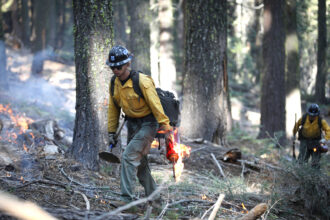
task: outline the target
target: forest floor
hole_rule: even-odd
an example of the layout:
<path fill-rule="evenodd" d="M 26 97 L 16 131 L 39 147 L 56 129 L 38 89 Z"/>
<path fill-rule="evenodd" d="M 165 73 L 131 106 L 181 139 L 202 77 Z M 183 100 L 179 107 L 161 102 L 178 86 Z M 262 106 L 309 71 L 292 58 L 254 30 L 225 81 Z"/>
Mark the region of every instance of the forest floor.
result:
<path fill-rule="evenodd" d="M 202 140 L 191 140 L 182 136 L 180 142 L 191 147 L 190 157 L 184 160 L 185 166 L 180 180 L 176 182 L 173 177 L 172 166 L 165 158 L 163 145 L 161 150 L 152 149 L 150 156 L 151 171 L 158 185 L 162 187 L 160 193 L 164 202 L 161 208 L 152 210 L 147 206 L 126 210 L 118 213 L 112 203 L 119 200 L 120 189 L 119 166 L 101 161 L 99 172 L 87 170 L 79 163 L 65 156 L 65 152 L 69 146 L 61 144 L 41 132 L 35 134 L 30 128 L 20 133 L 17 123 L 17 118 L 25 118 L 29 124 L 39 121 L 56 120 L 68 139 L 72 138 L 74 121 L 75 89 L 75 66 L 51 61 L 45 61 L 43 75 L 36 79 L 29 74 L 33 56 L 26 51 L 7 50 L 10 89 L 0 92 L 0 119 L 4 125 L 0 132 L 0 189 L 21 199 L 33 202 L 59 219 L 143 219 L 147 217 L 151 219 L 208 219 L 220 194 L 226 195 L 217 213 L 217 219 L 236 219 L 246 216 L 252 208 L 261 203 L 267 204 L 267 210 L 259 219 L 329 219 L 330 192 L 329 185 L 330 175 L 329 154 L 323 156 L 321 162 L 321 171 L 316 171 L 307 166 L 299 166 L 291 160 L 289 147 L 275 148 L 276 139 L 256 139 L 258 125 L 248 120 L 245 116 L 236 123 L 232 132 L 228 134 L 228 146 L 221 146 Z M 243 154 L 241 159 L 226 163 L 224 155 L 231 149 L 237 149 Z M 252 118 L 259 114 L 254 106 L 246 106 L 236 98 L 234 103 L 243 106 L 245 113 L 249 111 Z M 49 145 L 57 145 L 58 153 L 47 153 L 44 148 Z M 139 198 L 144 198 L 144 189 L 137 182 L 136 193 Z M 1 212 L 0 219 L 16 219 Z M 123 146 L 125 146 L 126 129 L 122 133 Z M 223 170 L 221 175 L 217 162 Z M 244 94 L 249 98 L 252 94 Z M 119 153 L 119 148 L 113 152 Z M 256 93 L 251 96 L 258 97 Z"/>

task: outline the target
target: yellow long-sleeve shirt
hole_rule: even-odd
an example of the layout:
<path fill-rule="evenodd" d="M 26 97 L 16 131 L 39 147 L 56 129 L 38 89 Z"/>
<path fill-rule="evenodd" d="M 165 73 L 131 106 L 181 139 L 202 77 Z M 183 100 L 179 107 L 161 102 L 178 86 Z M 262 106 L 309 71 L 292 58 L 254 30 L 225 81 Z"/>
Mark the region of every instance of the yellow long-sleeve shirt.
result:
<path fill-rule="evenodd" d="M 118 121 L 120 113 L 120 109 L 122 109 L 126 116 L 133 118 L 141 118 L 146 116 L 152 113 L 160 125 L 169 125 L 170 122 L 168 117 L 165 114 L 159 98 L 152 78 L 144 74 L 140 74 L 139 85 L 144 98 L 139 97 L 136 93 L 133 88 L 133 82 L 130 77 L 123 86 L 118 78 L 116 78 L 114 84 L 114 94 L 113 98 L 110 91 L 108 114 L 108 132 L 115 132 L 118 126 Z M 111 88 L 108 90 L 111 91 Z"/>
<path fill-rule="evenodd" d="M 309 115 L 307 115 L 306 120 L 304 125 L 300 124 L 302 123 L 302 118 L 299 119 L 296 123 L 293 130 L 293 134 L 295 135 L 299 129 L 300 126 L 303 126 L 302 133 L 302 135 L 306 138 L 315 138 L 321 136 L 320 131 L 320 129 L 318 123 L 318 116 L 312 121 L 314 122 L 310 122 Z M 321 121 L 322 127 L 321 129 L 324 131 L 325 135 L 325 139 L 328 140 L 330 139 L 330 128 L 326 121 L 327 120 L 322 119 Z"/>

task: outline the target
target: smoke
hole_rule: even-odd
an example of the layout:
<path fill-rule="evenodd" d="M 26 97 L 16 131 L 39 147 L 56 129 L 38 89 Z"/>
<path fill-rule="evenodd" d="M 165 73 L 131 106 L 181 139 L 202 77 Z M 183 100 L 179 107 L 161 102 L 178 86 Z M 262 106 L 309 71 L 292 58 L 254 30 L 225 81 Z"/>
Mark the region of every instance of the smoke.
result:
<path fill-rule="evenodd" d="M 7 93 L 10 98 L 9 102 L 11 102 L 20 108 L 24 112 L 31 113 L 30 117 L 50 118 L 58 121 L 60 125 L 72 130 L 74 121 L 75 109 L 75 73 L 74 66 L 70 65 L 66 65 L 48 60 L 44 61 L 44 67 L 42 73 L 37 75 L 31 74 L 31 70 L 33 55 L 25 51 L 15 51 L 8 49 L 6 50 L 7 56 L 8 81 L 9 89 Z"/>

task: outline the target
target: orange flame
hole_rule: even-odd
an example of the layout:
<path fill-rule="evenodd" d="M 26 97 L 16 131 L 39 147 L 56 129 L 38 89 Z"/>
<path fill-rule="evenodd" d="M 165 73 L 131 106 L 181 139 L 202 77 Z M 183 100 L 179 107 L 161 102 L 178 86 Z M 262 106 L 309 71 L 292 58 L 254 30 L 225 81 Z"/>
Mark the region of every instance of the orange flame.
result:
<path fill-rule="evenodd" d="M 151 147 L 152 148 L 158 148 L 159 146 L 159 141 L 156 140 L 156 139 L 152 142 Z"/>
<path fill-rule="evenodd" d="M 26 144 L 23 144 L 23 148 L 27 153 L 29 149 L 27 148 Z"/>
<path fill-rule="evenodd" d="M 5 106 L 4 107 L 1 103 L 0 106 L 0 113 L 7 113 L 12 121 L 14 122 L 17 127 L 20 127 L 20 134 L 24 132 L 28 129 L 28 124 L 32 122 L 33 122 L 33 120 L 27 117 L 19 115 L 14 115 L 13 110 L 11 109 L 9 104 Z"/>
<path fill-rule="evenodd" d="M 105 204 L 106 204 L 106 201 L 105 201 L 101 199 L 100 202 L 100 203 Z"/>
<path fill-rule="evenodd" d="M 242 213 L 248 213 L 248 211 L 245 206 L 244 203 L 241 203 L 243 209 Z"/>
<path fill-rule="evenodd" d="M 179 181 L 183 171 L 184 167 L 183 158 L 191 156 L 190 155 L 191 148 L 190 147 L 183 144 L 177 143 L 179 142 L 178 129 L 175 129 L 173 133 L 170 136 L 170 143 L 174 144 L 173 145 L 173 149 L 177 155 L 179 157 L 174 165 L 175 179 L 177 183 Z M 168 155 L 167 156 L 169 159 Z"/>
<path fill-rule="evenodd" d="M 317 148 L 314 147 L 313 150 L 315 153 L 317 150 Z"/>
<path fill-rule="evenodd" d="M 15 125 L 16 126 L 15 131 L 16 132 L 11 132 L 7 131 L 3 132 L 2 137 L 0 137 L 0 140 L 3 140 L 8 142 L 17 144 L 16 140 L 18 136 L 18 134 L 23 134 L 28 128 L 29 123 L 32 123 L 33 121 L 32 119 L 18 114 L 14 114 L 13 110 L 11 109 L 9 104 L 5 106 L 1 104 L 0 105 L 0 113 L 4 113 L 4 114 L 8 115 L 11 120 Z M 26 151 L 28 150 L 26 146 L 24 144 L 23 146 L 24 150 Z M 31 132 L 30 135 L 34 138 L 33 134 Z"/>

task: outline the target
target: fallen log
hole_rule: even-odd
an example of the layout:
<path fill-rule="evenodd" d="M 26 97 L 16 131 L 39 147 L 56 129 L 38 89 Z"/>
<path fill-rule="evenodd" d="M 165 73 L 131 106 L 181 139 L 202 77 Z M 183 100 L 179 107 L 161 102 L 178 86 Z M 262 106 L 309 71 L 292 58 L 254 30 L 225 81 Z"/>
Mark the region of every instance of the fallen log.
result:
<path fill-rule="evenodd" d="M 255 220 L 259 218 L 267 209 L 268 207 L 266 203 L 261 203 L 257 205 L 252 209 L 245 215 L 242 217 L 238 219 L 240 220 Z"/>
<path fill-rule="evenodd" d="M 216 203 L 215 202 L 214 210 L 213 208 L 212 212 L 209 217 L 208 220 L 213 220 L 216 216 L 217 212 L 220 207 L 223 200 L 225 196 L 224 194 L 220 194 Z"/>
<path fill-rule="evenodd" d="M 51 207 L 53 208 L 44 208 L 47 212 L 51 213 L 54 216 L 60 219 L 72 220 L 81 219 L 95 219 L 99 217 L 105 213 L 105 212 L 98 210 L 94 210 L 86 211 L 73 209 L 55 208 Z M 105 217 L 101 219 L 103 220 L 131 220 L 138 219 L 138 215 L 126 213 L 119 213 L 121 214 L 113 215 L 108 215 Z"/>
<path fill-rule="evenodd" d="M 52 216 L 45 211 L 37 205 L 31 202 L 21 200 L 14 196 L 4 192 L 0 192 L 0 209 L 4 212 L 10 215 L 20 219 L 27 220 L 41 219 L 46 220 L 56 220 L 56 218 Z"/>

